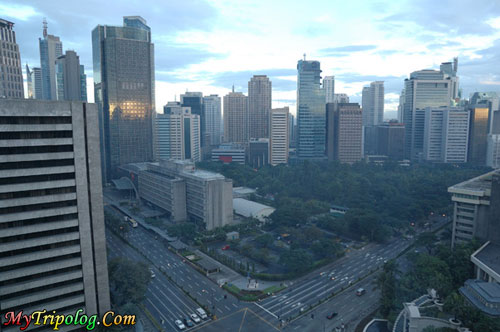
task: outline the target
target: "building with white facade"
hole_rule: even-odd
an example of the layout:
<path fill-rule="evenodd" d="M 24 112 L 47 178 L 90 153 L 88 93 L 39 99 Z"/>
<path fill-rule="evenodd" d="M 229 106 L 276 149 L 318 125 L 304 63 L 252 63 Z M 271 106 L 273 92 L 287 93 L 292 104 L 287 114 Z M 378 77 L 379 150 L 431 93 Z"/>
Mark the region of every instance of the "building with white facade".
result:
<path fill-rule="evenodd" d="M 288 106 L 283 108 L 272 109 L 271 113 L 270 122 L 270 140 L 269 147 L 270 151 L 269 155 L 270 163 L 274 166 L 280 164 L 284 164 L 288 163 L 289 139 L 289 123 L 288 119 L 289 115 L 289 110 Z"/>
<path fill-rule="evenodd" d="M 325 91 L 326 103 L 332 103 L 334 102 L 335 88 L 335 76 L 325 76 L 323 80 L 323 87 Z"/>

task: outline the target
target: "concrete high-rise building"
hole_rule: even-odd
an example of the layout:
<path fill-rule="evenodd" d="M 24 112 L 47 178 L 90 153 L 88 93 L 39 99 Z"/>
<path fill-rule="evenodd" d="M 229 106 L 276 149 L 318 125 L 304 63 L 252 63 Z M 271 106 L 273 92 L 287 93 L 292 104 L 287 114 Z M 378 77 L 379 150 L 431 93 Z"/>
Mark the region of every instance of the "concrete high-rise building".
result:
<path fill-rule="evenodd" d="M 98 25 L 92 32 L 94 84 L 95 100 L 99 109 L 101 120 L 101 149 L 105 182 L 109 181 L 119 165 L 135 162 L 151 161 L 153 157 L 153 139 L 152 134 L 153 116 L 155 107 L 154 76 L 154 46 L 151 41 L 151 31 L 143 18 L 136 16 L 124 17 L 122 27 Z"/>
<path fill-rule="evenodd" d="M 363 126 L 375 126 L 383 123 L 384 109 L 384 81 L 376 81 L 371 83 L 369 87 L 364 87 L 362 93 Z"/>
<path fill-rule="evenodd" d="M 397 118 L 399 123 L 403 123 L 404 106 L 405 98 L 405 89 L 402 89 L 399 99 L 399 101 L 397 113 Z"/>
<path fill-rule="evenodd" d="M 449 78 L 451 82 L 451 95 L 452 99 L 456 101 L 460 98 L 459 83 L 459 79 L 457 75 L 458 67 L 458 58 L 454 58 L 453 63 L 451 62 L 445 62 L 440 65 L 440 71 L 446 74 Z"/>
<path fill-rule="evenodd" d="M 272 105 L 272 83 L 266 75 L 254 75 L 248 83 L 248 124 L 249 138 L 269 138 L 269 118 Z"/>
<path fill-rule="evenodd" d="M 488 136 L 487 153 L 486 166 L 492 167 L 492 168 L 496 169 L 500 168 L 500 134 L 489 134 Z"/>
<path fill-rule="evenodd" d="M 29 66 L 27 64 L 26 66 L 27 85 L 28 91 L 28 99 L 43 99 L 42 80 L 41 68 L 37 67 L 35 67 L 30 70 Z"/>
<path fill-rule="evenodd" d="M 52 35 L 48 35 L 47 30 L 47 24 L 44 20 L 43 35 L 43 39 L 39 38 L 40 61 L 42 77 L 42 99 L 47 100 L 56 100 L 57 96 L 57 91 L 55 65 L 56 59 L 63 54 L 63 47 L 59 37 Z"/>
<path fill-rule="evenodd" d="M 298 158 L 303 159 L 324 159 L 325 155 L 325 108 L 326 102 L 325 95 L 325 91 L 321 86 L 321 70 L 319 61 L 308 61 L 304 60 L 298 60 L 297 71 L 298 69 L 297 92 L 297 111 L 298 127 L 297 148 Z"/>
<path fill-rule="evenodd" d="M 199 115 L 192 114 L 190 108 L 181 106 L 179 102 L 169 102 L 164 108 L 164 114 L 157 114 L 155 121 L 155 160 L 165 160 L 169 159 L 178 160 L 182 160 L 189 159 L 196 162 L 201 161 L 200 128 L 200 119 Z"/>
<path fill-rule="evenodd" d="M 435 108 L 427 107 L 425 113 L 423 159 L 427 161 L 449 163 L 467 163 L 469 128 L 469 111 L 459 107 L 445 107 Z"/>
<path fill-rule="evenodd" d="M 337 160 L 343 163 L 354 163 L 362 159 L 363 132 L 362 129 L 362 111 L 358 103 L 330 103 L 326 105 L 327 117 L 327 156 L 329 161 Z"/>
<path fill-rule="evenodd" d="M 206 136 L 208 140 L 207 144 L 211 146 L 215 146 L 220 144 L 222 135 L 221 128 L 221 98 L 217 95 L 212 95 L 203 97 L 203 111 L 205 118 L 205 128 Z"/>
<path fill-rule="evenodd" d="M 296 131 L 295 116 L 291 113 L 289 113 L 289 123 L 288 127 L 289 133 L 289 147 L 295 147 L 296 143 Z"/>
<path fill-rule="evenodd" d="M 200 119 L 200 123 L 201 137 L 200 135 L 202 149 L 206 147 L 209 142 L 209 136 L 206 131 L 206 117 L 204 113 L 203 102 L 203 92 L 188 92 L 188 91 L 180 95 L 180 99 L 182 107 L 190 107 L 191 113 L 195 115 L 199 115 Z"/>
<path fill-rule="evenodd" d="M 489 118 L 489 108 L 485 105 L 469 105 L 468 109 L 470 110 L 470 123 L 469 146 L 469 155 L 468 161 L 478 165 L 486 165 L 487 143 L 490 123 Z"/>
<path fill-rule="evenodd" d="M 82 87 L 82 75 L 85 76 L 84 72 L 82 73 L 84 69 L 83 65 L 80 65 L 79 56 L 73 51 L 69 50 L 64 54 L 57 58 L 55 62 L 56 87 L 56 99 L 59 100 L 82 101 L 86 101 L 86 86 Z"/>
<path fill-rule="evenodd" d="M 2 128 L 0 166 L 0 267 L 0 317 L 11 311 L 22 311 L 26 314 L 45 309 L 50 314 L 54 311 L 61 314 L 82 308 L 87 315 L 97 314 L 102 316 L 110 306 L 100 164 L 98 118 L 97 107 L 93 104 L 74 102 L 0 99 L 0 121 Z M 19 331 L 19 326 L 3 327 L 2 332 Z M 81 329 L 77 326 L 65 326 L 64 330 Z"/>
<path fill-rule="evenodd" d="M 23 80 L 19 47 L 16 40 L 16 34 L 13 28 L 14 23 L 0 18 L 0 98 L 24 98 L 24 93 Z"/>
<path fill-rule="evenodd" d="M 82 101 L 87 101 L 87 86 L 86 79 L 87 77 L 85 73 L 84 66 L 85 65 L 80 65 L 80 84 L 81 90 L 80 94 L 81 94 Z"/>
<path fill-rule="evenodd" d="M 270 151 L 270 163 L 274 166 L 280 164 L 288 164 L 289 140 L 289 110 L 288 106 L 283 108 L 277 108 L 271 110 L 270 122 L 270 141 L 269 145 Z"/>
<path fill-rule="evenodd" d="M 405 148 L 405 152 L 410 159 L 417 160 L 422 157 L 423 149 L 424 128 L 425 114 L 423 110 L 427 107 L 446 107 L 451 105 L 452 96 L 452 83 L 449 76 L 442 71 L 430 70 L 412 71 L 409 79 L 405 79 L 405 84 L 403 122 L 406 128 Z"/>
<path fill-rule="evenodd" d="M 365 120 L 369 112 L 367 111 L 370 107 L 370 87 L 366 87 L 365 85 L 362 90 L 362 100 L 361 105 L 363 112 L 363 125 L 365 125 L 365 122 L 368 122 L 368 120 Z"/>
<path fill-rule="evenodd" d="M 232 162 L 240 164 L 245 164 L 246 152 L 245 146 L 241 144 L 233 143 L 224 143 L 217 148 L 213 149 L 211 153 L 211 160 L 214 162 L 232 163 Z"/>
<path fill-rule="evenodd" d="M 332 103 L 334 102 L 335 90 L 335 76 L 325 76 L 323 80 L 323 87 L 325 91 L 325 97 L 326 103 Z"/>
<path fill-rule="evenodd" d="M 377 130 L 377 154 L 385 155 L 392 159 L 399 160 L 404 159 L 404 146 L 405 128 L 404 124 L 399 123 L 395 122 L 389 122 L 378 126 L 376 126 Z"/>
<path fill-rule="evenodd" d="M 240 92 L 234 92 L 234 88 L 233 91 L 223 97 L 224 115 L 224 138 L 225 142 L 243 143 L 247 142 L 249 138 L 248 133 L 248 97 Z"/>
<path fill-rule="evenodd" d="M 247 164 L 251 167 L 255 169 L 262 167 L 269 164 L 269 156 L 270 152 L 269 145 L 269 138 L 261 138 L 259 139 L 250 139 L 246 153 Z"/>
<path fill-rule="evenodd" d="M 334 103 L 349 103 L 349 96 L 347 94 L 343 93 L 335 93 L 334 96 Z"/>

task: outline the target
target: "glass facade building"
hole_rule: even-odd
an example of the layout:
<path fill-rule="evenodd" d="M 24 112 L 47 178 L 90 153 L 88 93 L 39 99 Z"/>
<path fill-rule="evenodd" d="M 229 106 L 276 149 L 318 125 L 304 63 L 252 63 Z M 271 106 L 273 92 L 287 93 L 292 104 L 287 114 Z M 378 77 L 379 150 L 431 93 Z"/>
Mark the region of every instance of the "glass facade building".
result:
<path fill-rule="evenodd" d="M 470 124 L 469 147 L 469 156 L 468 161 L 475 164 L 482 165 L 486 165 L 487 146 L 489 127 L 489 108 L 485 105 L 469 105 L 470 115 Z"/>
<path fill-rule="evenodd" d="M 298 72 L 297 95 L 298 139 L 297 145 L 298 151 L 298 157 L 301 159 L 321 159 L 325 158 L 326 112 L 326 106 L 325 91 L 321 87 L 321 75 L 320 62 L 314 61 L 299 60 L 297 67 Z"/>
<path fill-rule="evenodd" d="M 42 78 L 42 98 L 45 100 L 56 100 L 57 96 L 57 90 L 55 66 L 56 59 L 62 55 L 62 43 L 58 36 L 48 35 L 47 34 L 46 26 L 43 33 L 44 38 L 39 38 L 40 59 Z"/>
<path fill-rule="evenodd" d="M 221 98 L 217 95 L 212 95 L 203 97 L 203 111 L 205 118 L 205 131 L 207 136 L 209 140 L 208 144 L 212 146 L 220 144 L 221 140 Z"/>
<path fill-rule="evenodd" d="M 105 181 L 109 180 L 115 171 L 117 166 L 129 163 L 150 161 L 153 157 L 153 139 L 152 128 L 155 105 L 154 84 L 154 46 L 151 42 L 151 32 L 144 19 L 140 17 L 124 17 L 124 27 L 99 25 L 92 31 L 94 94 L 101 118 L 100 122 L 103 171 Z"/>

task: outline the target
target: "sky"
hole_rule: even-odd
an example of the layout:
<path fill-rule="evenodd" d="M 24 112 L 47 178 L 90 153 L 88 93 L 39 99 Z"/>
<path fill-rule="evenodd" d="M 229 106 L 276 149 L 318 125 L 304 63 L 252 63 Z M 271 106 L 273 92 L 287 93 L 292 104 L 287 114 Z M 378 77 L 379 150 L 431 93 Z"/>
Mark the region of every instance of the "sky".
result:
<path fill-rule="evenodd" d="M 151 28 L 155 50 L 156 108 L 161 114 L 163 105 L 187 91 L 200 91 L 206 94 L 226 95 L 234 84 L 235 90 L 247 93 L 247 84 L 252 75 L 262 74 L 270 76 L 273 87 L 273 107 L 289 106 L 295 114 L 297 63 L 306 53 L 306 59 L 320 61 L 323 76 L 335 75 L 335 93 L 348 93 L 352 102 L 360 102 L 362 87 L 376 80 L 385 81 L 385 102 L 386 118 L 394 117 L 404 80 L 413 71 L 424 69 L 439 69 L 439 64 L 459 57 L 458 74 L 464 98 L 476 91 L 500 91 L 500 1 L 480 0 L 361 1 L 357 0 L 296 1 L 292 0 L 255 1 L 203 0 L 136 0 L 78 1 L 56 0 L 1 0 L 0 5 L 0 17 L 14 22 L 23 65 L 27 63 L 32 67 L 40 66 L 38 40 L 42 35 L 42 21 L 46 17 L 49 33 L 60 37 L 65 50 L 75 50 L 86 69 L 89 101 L 93 101 L 93 84 L 91 32 L 97 25 L 122 25 L 122 16 L 141 15 Z"/>

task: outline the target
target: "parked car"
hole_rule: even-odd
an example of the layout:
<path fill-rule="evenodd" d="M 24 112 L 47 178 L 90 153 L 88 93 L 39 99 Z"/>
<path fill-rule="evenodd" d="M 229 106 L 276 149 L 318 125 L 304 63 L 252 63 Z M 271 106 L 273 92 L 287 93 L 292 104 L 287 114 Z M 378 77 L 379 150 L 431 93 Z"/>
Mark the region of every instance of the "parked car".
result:
<path fill-rule="evenodd" d="M 202 319 L 207 319 L 208 317 L 206 313 L 202 308 L 198 308 L 197 310 L 196 308 L 196 312 L 198 316 Z"/>
<path fill-rule="evenodd" d="M 222 250 L 226 250 L 230 249 L 230 246 L 228 245 L 226 245 L 222 247 Z"/>
<path fill-rule="evenodd" d="M 151 278 L 155 278 L 156 276 L 152 268 L 148 269 L 150 270 Z"/>
<path fill-rule="evenodd" d="M 174 322 L 178 329 L 180 330 L 184 330 L 186 327 L 182 322 L 181 320 L 175 320 L 175 322 Z"/>
<path fill-rule="evenodd" d="M 201 320 L 198 316 L 198 315 L 194 313 L 190 315 L 191 320 L 195 323 L 197 324 L 201 322 Z"/>
<path fill-rule="evenodd" d="M 332 313 L 326 316 L 326 318 L 330 320 L 337 316 L 339 314 L 336 312 L 332 312 Z"/>
<path fill-rule="evenodd" d="M 189 327 L 193 327 L 195 325 L 192 320 L 188 317 L 185 317 L 183 321 L 186 326 Z"/>

